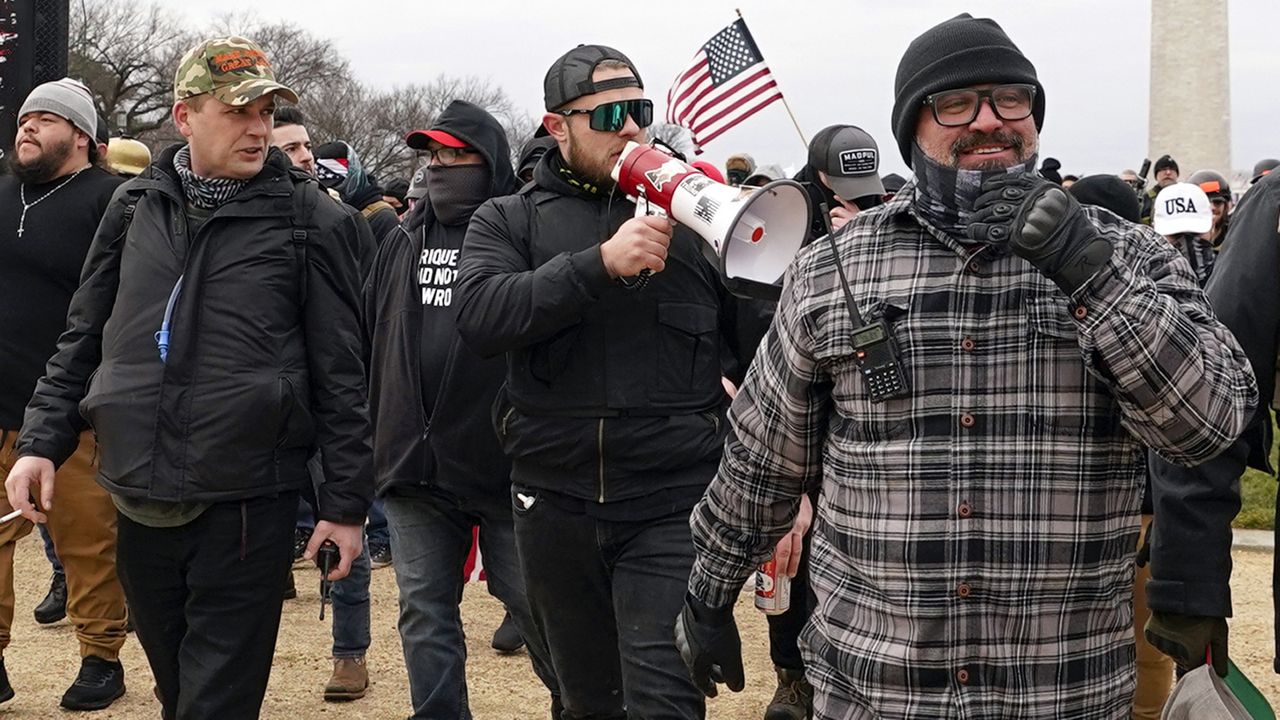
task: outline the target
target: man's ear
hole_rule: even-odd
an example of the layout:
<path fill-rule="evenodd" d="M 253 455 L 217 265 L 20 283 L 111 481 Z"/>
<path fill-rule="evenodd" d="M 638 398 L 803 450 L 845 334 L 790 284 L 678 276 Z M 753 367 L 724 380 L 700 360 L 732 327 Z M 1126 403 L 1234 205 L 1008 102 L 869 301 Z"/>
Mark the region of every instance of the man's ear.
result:
<path fill-rule="evenodd" d="M 184 137 L 189 139 L 192 133 L 189 118 L 190 114 L 195 111 L 189 105 L 182 101 L 177 101 L 172 108 L 172 115 L 175 125 L 178 130 Z"/>
<path fill-rule="evenodd" d="M 549 135 L 559 143 L 564 143 L 567 139 L 567 129 L 566 125 L 568 118 L 562 115 L 551 113 L 545 113 L 542 119 L 542 123 Z"/>

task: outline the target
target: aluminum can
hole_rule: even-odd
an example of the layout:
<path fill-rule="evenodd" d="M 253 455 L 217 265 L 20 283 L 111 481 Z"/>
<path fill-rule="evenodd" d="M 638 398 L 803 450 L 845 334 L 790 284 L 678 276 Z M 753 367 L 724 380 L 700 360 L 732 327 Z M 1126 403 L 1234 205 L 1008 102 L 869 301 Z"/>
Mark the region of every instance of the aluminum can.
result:
<path fill-rule="evenodd" d="M 757 569 L 756 575 L 755 606 L 767 615 L 779 615 L 785 613 L 790 607 L 790 578 L 777 570 L 775 559 L 771 557 Z"/>

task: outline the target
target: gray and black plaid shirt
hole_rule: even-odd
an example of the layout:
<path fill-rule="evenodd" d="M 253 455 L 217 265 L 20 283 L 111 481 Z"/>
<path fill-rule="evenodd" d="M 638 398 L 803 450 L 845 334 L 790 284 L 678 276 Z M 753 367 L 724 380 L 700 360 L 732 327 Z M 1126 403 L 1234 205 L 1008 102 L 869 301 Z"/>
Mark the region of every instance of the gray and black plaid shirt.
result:
<path fill-rule="evenodd" d="M 811 581 L 818 607 L 803 636 L 820 718 L 1128 719 L 1134 663 L 1131 599 L 1144 444 L 1175 462 L 1194 465 L 1225 449 L 1240 432 L 1257 396 L 1254 380 L 1238 343 L 1214 317 L 1185 259 L 1154 231 L 1087 207 L 1096 228 L 1114 245 L 1113 259 L 1071 299 L 1025 261 L 987 246 L 963 244 L 922 224 L 912 209 L 913 183 L 885 207 L 852 220 L 837 236 L 843 264 L 864 322 L 884 317 L 891 324 L 911 390 L 909 396 L 873 404 L 852 360 L 851 323 L 827 241 L 816 242 L 795 261 L 776 318 L 730 411 L 733 430 L 719 472 L 691 518 L 697 554 L 689 591 L 712 605 L 725 606 L 789 526 L 804 488 L 822 482 L 812 538 Z"/>

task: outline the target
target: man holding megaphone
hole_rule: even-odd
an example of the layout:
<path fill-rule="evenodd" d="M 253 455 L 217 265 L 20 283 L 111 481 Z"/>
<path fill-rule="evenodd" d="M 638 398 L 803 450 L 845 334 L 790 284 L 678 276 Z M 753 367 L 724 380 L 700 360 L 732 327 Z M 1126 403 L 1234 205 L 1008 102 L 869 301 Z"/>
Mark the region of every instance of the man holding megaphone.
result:
<path fill-rule="evenodd" d="M 688 518 L 719 463 L 725 430 L 722 374 L 734 380 L 738 373 L 721 367 L 722 344 L 732 344 L 733 301 L 700 248 L 705 242 L 682 223 L 677 227 L 662 215 L 642 215 L 610 176 L 631 141 L 642 145 L 653 111 L 636 68 L 624 54 L 607 47 L 584 44 L 558 58 L 546 75 L 544 126 L 556 143 L 535 166 L 532 180 L 517 194 L 488 201 L 473 216 L 464 242 L 455 293 L 459 331 L 470 347 L 481 355 L 507 354 L 506 385 L 494 405 L 493 423 L 504 451 L 511 458 L 516 542 L 531 608 L 548 646 L 560 682 L 565 718 L 702 718 L 705 704 L 682 662 L 674 641 L 674 619 L 682 604 L 694 555 Z"/>

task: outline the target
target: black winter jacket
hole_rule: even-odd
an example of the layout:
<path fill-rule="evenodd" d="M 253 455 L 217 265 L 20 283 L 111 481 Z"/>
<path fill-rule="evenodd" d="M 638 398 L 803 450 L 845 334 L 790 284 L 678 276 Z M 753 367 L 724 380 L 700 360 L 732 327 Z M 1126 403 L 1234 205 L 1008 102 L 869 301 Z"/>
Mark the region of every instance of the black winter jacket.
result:
<path fill-rule="evenodd" d="M 95 236 L 68 317 L 68 325 L 26 411 L 18 453 L 49 458 L 59 465 L 75 450 L 80 411 L 95 430 L 99 446 L 99 482 L 114 494 L 164 501 L 218 502 L 250 498 L 300 488 L 307 478 L 306 460 L 317 445 L 322 452 L 325 482 L 319 490 L 318 518 L 341 523 L 363 522 L 372 492 L 372 456 L 359 322 L 359 238 L 355 220 L 300 171 L 291 171 L 285 155 L 272 148 L 262 171 L 188 238 L 184 194 L 171 163 L 178 147 L 166 150 L 141 176 L 119 187 Z M 184 284 L 175 306 L 167 362 L 161 362 L 155 338 L 173 288 L 181 275 Z M 126 223 L 126 207 L 133 203 L 132 223 Z"/>
<path fill-rule="evenodd" d="M 420 257 L 427 246 L 428 229 L 437 225 L 430 202 L 424 197 L 402 225 L 382 240 L 370 280 L 364 290 L 366 330 L 371 350 L 370 373 L 370 404 L 374 427 L 375 468 L 379 495 L 395 488 L 437 486 L 457 496 L 491 495 L 505 496 L 510 486 L 510 463 L 499 446 L 490 419 L 490 408 L 505 377 L 506 366 L 501 357 L 481 358 L 469 349 L 454 329 L 448 342 L 431 350 L 444 355 L 443 374 L 432 387 L 423 388 L 422 367 L 424 312 L 447 314 L 451 323 L 455 312 L 451 307 L 424 308 L 418 275 Z M 431 127 L 444 130 L 480 151 L 491 171 L 490 197 L 513 193 L 516 183 L 507 140 L 501 125 L 479 106 L 456 100 L 444 110 Z M 457 247 L 467 231 L 465 225 L 438 227 Z M 425 417 L 423 392 L 432 393 L 432 417 Z"/>
<path fill-rule="evenodd" d="M 1224 453 L 1192 469 L 1173 465 L 1150 454 L 1155 519 L 1151 553 L 1152 578 L 1147 587 L 1149 605 L 1153 610 L 1224 618 L 1231 615 L 1230 581 L 1232 536 L 1231 523 L 1241 507 L 1239 479 L 1247 465 L 1274 475 L 1269 456 L 1272 448 L 1272 411 L 1276 406 L 1277 359 L 1280 347 L 1280 174 L 1270 174 L 1251 187 L 1232 216 L 1229 232 L 1206 290 L 1213 311 L 1238 340 L 1249 359 L 1258 384 L 1260 402 L 1250 425 Z M 1280 574 L 1273 575 L 1277 656 L 1274 669 L 1280 673 Z"/>
<path fill-rule="evenodd" d="M 553 149 L 537 164 L 533 180 L 516 195 L 490 200 L 475 213 L 468 229 L 456 289 L 460 333 L 479 355 L 507 354 L 507 384 L 495 407 L 495 426 L 505 451 L 513 459 L 513 481 L 600 503 L 642 497 L 660 489 L 706 485 L 714 473 L 723 446 L 725 394 L 720 382 L 722 343 L 732 338 L 734 303 L 699 248 L 703 241 L 685 227 L 676 228 L 664 271 L 654 275 L 642 290 L 628 290 L 608 277 L 598 247 L 635 213 L 635 206 L 619 194 L 596 196 L 566 181 L 558 150 Z"/>

